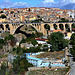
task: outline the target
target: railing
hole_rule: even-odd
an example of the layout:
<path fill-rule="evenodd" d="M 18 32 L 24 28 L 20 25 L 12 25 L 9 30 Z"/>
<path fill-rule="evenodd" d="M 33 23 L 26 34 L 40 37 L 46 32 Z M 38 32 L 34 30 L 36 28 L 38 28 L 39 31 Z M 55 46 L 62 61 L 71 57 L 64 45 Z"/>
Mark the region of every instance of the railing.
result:
<path fill-rule="evenodd" d="M 21 22 L 0 22 L 0 24 L 36 24 L 37 23 L 33 23 L 27 22 L 29 23 Z M 75 22 L 38 22 L 38 23 L 39 24 L 48 23 L 75 23 Z"/>

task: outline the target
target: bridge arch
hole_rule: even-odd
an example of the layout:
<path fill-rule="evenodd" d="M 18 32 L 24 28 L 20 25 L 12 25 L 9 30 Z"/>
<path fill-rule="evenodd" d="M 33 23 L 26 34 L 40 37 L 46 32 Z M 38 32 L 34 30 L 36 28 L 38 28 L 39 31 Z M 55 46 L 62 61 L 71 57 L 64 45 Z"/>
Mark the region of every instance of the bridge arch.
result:
<path fill-rule="evenodd" d="M 73 23 L 72 26 L 72 31 L 75 31 L 75 23 Z"/>
<path fill-rule="evenodd" d="M 5 25 L 6 29 L 6 30 L 10 30 L 9 24 L 7 24 Z"/>
<path fill-rule="evenodd" d="M 18 26 L 17 27 L 14 31 L 13 33 L 14 35 L 17 31 L 18 32 L 19 29 L 25 25 L 20 25 Z"/>
<path fill-rule="evenodd" d="M 53 24 L 55 30 L 57 30 L 57 25 L 55 24 Z"/>
<path fill-rule="evenodd" d="M 46 30 L 50 30 L 50 25 L 49 24 L 45 24 L 44 27 Z"/>
<path fill-rule="evenodd" d="M 50 29 L 50 25 L 49 24 L 45 24 L 44 27 L 45 31 L 44 29 L 44 34 L 45 32 L 48 36 L 49 33 L 48 32 Z"/>
<path fill-rule="evenodd" d="M 14 35 L 17 31 L 18 32 L 19 29 L 25 25 L 20 25 L 18 26 L 17 27 L 14 31 L 13 33 Z M 29 26 L 33 27 L 36 31 L 37 33 L 38 29 L 35 27 L 33 26 L 35 25 L 26 25 L 26 27 Z"/>
<path fill-rule="evenodd" d="M 0 26 L 0 30 L 4 30 L 4 27 L 1 23 Z"/>
<path fill-rule="evenodd" d="M 70 32 L 70 25 L 69 24 L 65 24 L 65 28 L 67 32 Z"/>
<path fill-rule="evenodd" d="M 62 30 L 64 30 L 64 27 L 62 23 L 60 25 L 59 23 L 59 28 Z"/>

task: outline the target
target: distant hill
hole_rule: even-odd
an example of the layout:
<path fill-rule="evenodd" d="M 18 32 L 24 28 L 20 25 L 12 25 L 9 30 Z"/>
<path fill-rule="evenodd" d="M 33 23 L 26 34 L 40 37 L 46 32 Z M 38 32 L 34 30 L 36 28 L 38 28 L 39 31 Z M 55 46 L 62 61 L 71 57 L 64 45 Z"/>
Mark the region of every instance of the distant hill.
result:
<path fill-rule="evenodd" d="M 64 9 L 75 9 L 75 3 L 70 3 L 61 7 L 59 8 Z"/>

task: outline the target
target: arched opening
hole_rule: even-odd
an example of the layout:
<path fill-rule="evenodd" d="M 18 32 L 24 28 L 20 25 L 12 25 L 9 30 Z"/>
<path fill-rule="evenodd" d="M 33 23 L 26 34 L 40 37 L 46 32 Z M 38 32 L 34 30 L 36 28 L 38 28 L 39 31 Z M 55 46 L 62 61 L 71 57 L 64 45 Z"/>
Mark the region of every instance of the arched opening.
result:
<path fill-rule="evenodd" d="M 0 30 L 4 30 L 4 28 L 2 24 L 0 26 Z"/>
<path fill-rule="evenodd" d="M 66 31 L 69 32 L 70 32 L 70 29 L 69 24 L 65 24 Z"/>
<path fill-rule="evenodd" d="M 72 26 L 72 31 L 74 31 L 75 33 L 75 23 L 73 23 Z"/>
<path fill-rule="evenodd" d="M 53 24 L 55 30 L 57 30 L 57 25 L 55 24 Z"/>
<path fill-rule="evenodd" d="M 15 30 L 13 34 L 16 34 L 20 33 L 24 34 L 27 38 L 32 36 L 32 35 L 25 32 L 26 31 L 22 31 L 19 29 L 25 25 L 20 25 L 22 26 L 18 26 Z"/>
<path fill-rule="evenodd" d="M 10 28 L 8 24 L 6 26 L 6 30 L 10 30 Z"/>
<path fill-rule="evenodd" d="M 36 23 L 35 26 L 36 28 Z"/>
<path fill-rule="evenodd" d="M 14 34 L 20 33 L 19 32 L 20 28 L 24 26 L 25 25 L 20 25 L 22 26 L 17 27 L 14 32 Z"/>
<path fill-rule="evenodd" d="M 50 30 L 50 26 L 47 24 L 45 24 L 44 27 L 45 29 Z"/>
<path fill-rule="evenodd" d="M 64 28 L 63 24 L 59 24 L 59 28 L 62 30 L 64 30 Z"/>
<path fill-rule="evenodd" d="M 48 31 L 50 30 L 50 26 L 47 24 L 45 24 L 44 27 L 46 29 L 47 33 L 48 36 Z"/>

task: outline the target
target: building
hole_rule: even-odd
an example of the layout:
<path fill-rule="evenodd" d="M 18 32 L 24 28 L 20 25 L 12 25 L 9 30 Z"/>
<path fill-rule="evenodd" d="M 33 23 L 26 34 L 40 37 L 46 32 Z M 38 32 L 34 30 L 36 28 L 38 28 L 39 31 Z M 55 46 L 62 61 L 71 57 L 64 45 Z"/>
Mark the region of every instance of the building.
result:
<path fill-rule="evenodd" d="M 29 21 L 33 21 L 36 20 L 36 17 L 31 17 L 33 18 L 29 18 Z"/>
<path fill-rule="evenodd" d="M 46 40 L 48 39 L 45 39 L 35 38 L 39 45 L 40 44 L 47 44 Z"/>

